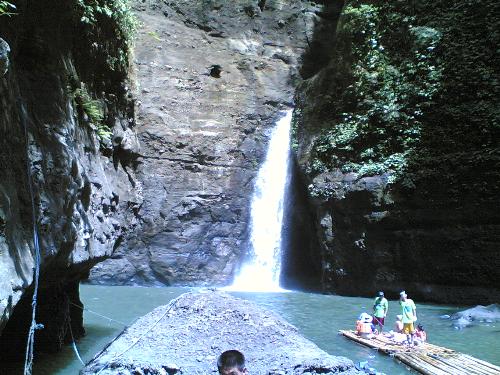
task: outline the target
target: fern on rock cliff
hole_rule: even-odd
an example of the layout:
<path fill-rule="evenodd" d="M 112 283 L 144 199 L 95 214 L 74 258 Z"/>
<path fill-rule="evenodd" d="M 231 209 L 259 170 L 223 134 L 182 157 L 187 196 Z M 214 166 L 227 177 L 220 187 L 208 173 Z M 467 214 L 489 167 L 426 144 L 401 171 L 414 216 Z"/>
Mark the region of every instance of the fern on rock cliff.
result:
<path fill-rule="evenodd" d="M 16 8 L 17 7 L 13 4 L 9 2 L 5 1 L 0 1 L 0 16 L 7 15 L 5 16 L 10 16 L 15 14 L 14 12 Z"/>
<path fill-rule="evenodd" d="M 355 172 L 362 176 L 378 174 L 388 170 L 400 172 L 405 168 L 408 155 L 419 141 L 422 127 L 421 115 L 439 89 L 441 73 L 434 51 L 441 37 L 440 32 L 429 27 L 420 27 L 415 24 L 415 17 L 395 11 L 391 4 L 379 4 L 360 1 L 351 1 L 346 4 L 339 22 L 337 52 L 336 57 L 327 72 L 332 90 L 319 104 L 318 110 L 329 117 L 328 123 L 319 133 L 313 146 L 315 156 L 308 172 L 315 174 L 340 167 L 343 172 Z M 393 46 L 397 46 L 398 50 L 395 54 Z"/>
<path fill-rule="evenodd" d="M 77 9 L 80 20 L 84 24 L 89 26 L 89 36 L 94 42 L 93 47 L 109 51 L 106 62 L 110 69 L 115 70 L 127 70 L 128 66 L 128 56 L 133 44 L 133 39 L 139 23 L 132 11 L 129 0 L 77 0 Z M 106 23 L 112 27 L 109 31 L 113 33 L 115 38 L 120 41 L 122 48 L 110 48 L 111 43 L 117 44 L 115 41 L 102 38 L 96 33 L 96 25 L 105 29 Z"/>

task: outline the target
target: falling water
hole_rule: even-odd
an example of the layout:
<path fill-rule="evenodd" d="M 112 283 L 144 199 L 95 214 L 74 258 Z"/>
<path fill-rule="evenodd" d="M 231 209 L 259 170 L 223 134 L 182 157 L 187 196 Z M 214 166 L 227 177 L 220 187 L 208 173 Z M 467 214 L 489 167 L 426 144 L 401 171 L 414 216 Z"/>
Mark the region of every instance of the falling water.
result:
<path fill-rule="evenodd" d="M 285 191 L 290 149 L 290 127 L 292 115 L 292 110 L 288 110 L 277 123 L 271 135 L 266 159 L 258 173 L 251 208 L 251 258 L 244 264 L 230 289 L 249 291 L 277 291 L 282 290 L 279 286 L 281 259 L 281 236 Z"/>

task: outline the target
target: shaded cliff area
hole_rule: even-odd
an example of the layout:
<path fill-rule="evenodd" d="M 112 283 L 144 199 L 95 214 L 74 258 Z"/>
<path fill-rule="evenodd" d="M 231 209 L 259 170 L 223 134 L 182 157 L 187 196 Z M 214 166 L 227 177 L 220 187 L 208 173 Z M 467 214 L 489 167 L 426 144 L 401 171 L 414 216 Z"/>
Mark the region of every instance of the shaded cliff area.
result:
<path fill-rule="evenodd" d="M 322 244 L 324 290 L 353 295 L 370 295 L 380 288 L 395 294 L 402 289 L 421 300 L 462 303 L 494 302 L 500 300 L 500 215 L 498 210 L 500 179 L 499 55 L 496 49 L 500 37 L 498 16 L 500 3 L 486 0 L 479 5 L 466 1 L 449 2 L 441 1 L 398 2 L 346 1 L 338 24 L 331 21 L 316 30 L 315 39 L 324 40 L 327 26 L 336 27 L 335 37 L 330 38 L 329 52 L 322 56 L 329 62 L 314 72 L 298 89 L 295 131 L 294 137 L 300 166 L 306 178 L 310 200 L 315 208 L 317 233 Z"/>
<path fill-rule="evenodd" d="M 79 299 L 78 284 L 94 264 L 111 253 L 122 237 L 136 225 L 135 209 L 141 202 L 134 176 L 134 166 L 133 105 L 127 84 L 129 36 L 133 26 L 125 8 L 118 9 L 124 2 L 103 3 L 101 9 L 78 1 L 25 1 L 12 1 L 16 5 L 15 14 L 10 17 L 3 16 L 0 23 L 0 37 L 4 39 L 2 43 L 2 65 L 0 83 L 0 363 L 14 357 L 24 357 L 28 329 L 31 319 L 34 267 L 40 266 L 40 282 L 38 290 L 37 322 L 45 327 L 36 333 L 36 349 L 51 351 L 59 349 L 70 337 L 70 330 L 76 338 L 83 334 L 81 303 Z M 34 231 L 39 239 L 40 262 L 37 261 Z"/>
<path fill-rule="evenodd" d="M 137 213 L 141 218 L 141 229 L 127 237 L 111 258 L 92 268 L 89 282 L 103 284 L 152 285 L 229 285 L 248 249 L 249 212 L 254 181 L 265 156 L 270 133 L 282 110 L 292 106 L 295 88 L 301 79 L 298 69 L 302 64 L 301 58 L 312 36 L 314 25 L 321 16 L 321 4 L 302 1 L 187 1 L 136 1 L 134 10 L 142 25 L 136 39 L 133 65 L 137 84 L 136 96 L 137 133 L 141 146 L 136 177 L 141 183 L 144 200 Z M 314 243 L 303 239 L 310 234 L 309 221 L 295 228 L 298 241 L 290 244 L 293 254 L 312 253 Z M 312 280 L 318 285 L 319 264 L 313 256 L 306 256 L 301 269 L 317 270 Z"/>

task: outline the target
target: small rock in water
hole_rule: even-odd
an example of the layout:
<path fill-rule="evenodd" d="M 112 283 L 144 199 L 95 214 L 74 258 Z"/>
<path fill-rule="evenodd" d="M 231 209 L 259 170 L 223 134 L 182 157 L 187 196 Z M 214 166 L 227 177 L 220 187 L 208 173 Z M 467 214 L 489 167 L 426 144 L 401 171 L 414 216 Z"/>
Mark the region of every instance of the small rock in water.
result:
<path fill-rule="evenodd" d="M 450 319 L 450 315 L 446 314 L 439 316 L 439 318 L 444 319 Z"/>

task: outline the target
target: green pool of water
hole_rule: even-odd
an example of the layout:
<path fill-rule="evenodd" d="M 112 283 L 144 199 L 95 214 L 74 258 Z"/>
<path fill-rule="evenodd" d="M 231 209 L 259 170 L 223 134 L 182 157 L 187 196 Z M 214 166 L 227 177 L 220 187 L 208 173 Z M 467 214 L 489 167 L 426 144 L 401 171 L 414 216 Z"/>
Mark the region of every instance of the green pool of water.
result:
<path fill-rule="evenodd" d="M 347 356 L 355 362 L 368 361 L 371 366 L 388 375 L 409 374 L 410 372 L 405 366 L 388 357 L 349 341 L 337 334 L 339 329 L 353 328 L 358 315 L 364 311 L 371 312 L 373 299 L 313 294 L 298 292 L 276 293 L 253 293 L 231 292 L 235 296 L 247 299 L 276 312 L 298 328 L 301 333 L 330 354 Z M 109 321 L 87 310 L 84 315 L 87 335 L 78 342 L 78 349 L 84 361 L 88 361 L 124 328 L 122 324 L 129 324 L 139 317 L 185 292 L 193 289 L 181 288 L 109 287 L 82 285 L 81 290 L 82 300 L 86 308 L 103 315 L 111 317 L 117 321 Z M 439 318 L 444 314 L 451 314 L 464 308 L 426 304 L 421 304 L 416 301 L 419 320 L 425 327 L 430 342 L 460 351 L 490 362 L 500 365 L 500 324 L 483 324 L 460 330 L 453 329 L 450 321 Z M 34 366 L 34 375 L 76 375 L 82 366 L 71 347 L 66 347 L 61 353 L 40 358 Z M 399 311 L 397 302 L 390 302 L 387 322 L 392 326 Z M 9 373 L 16 373 L 13 368 Z"/>

